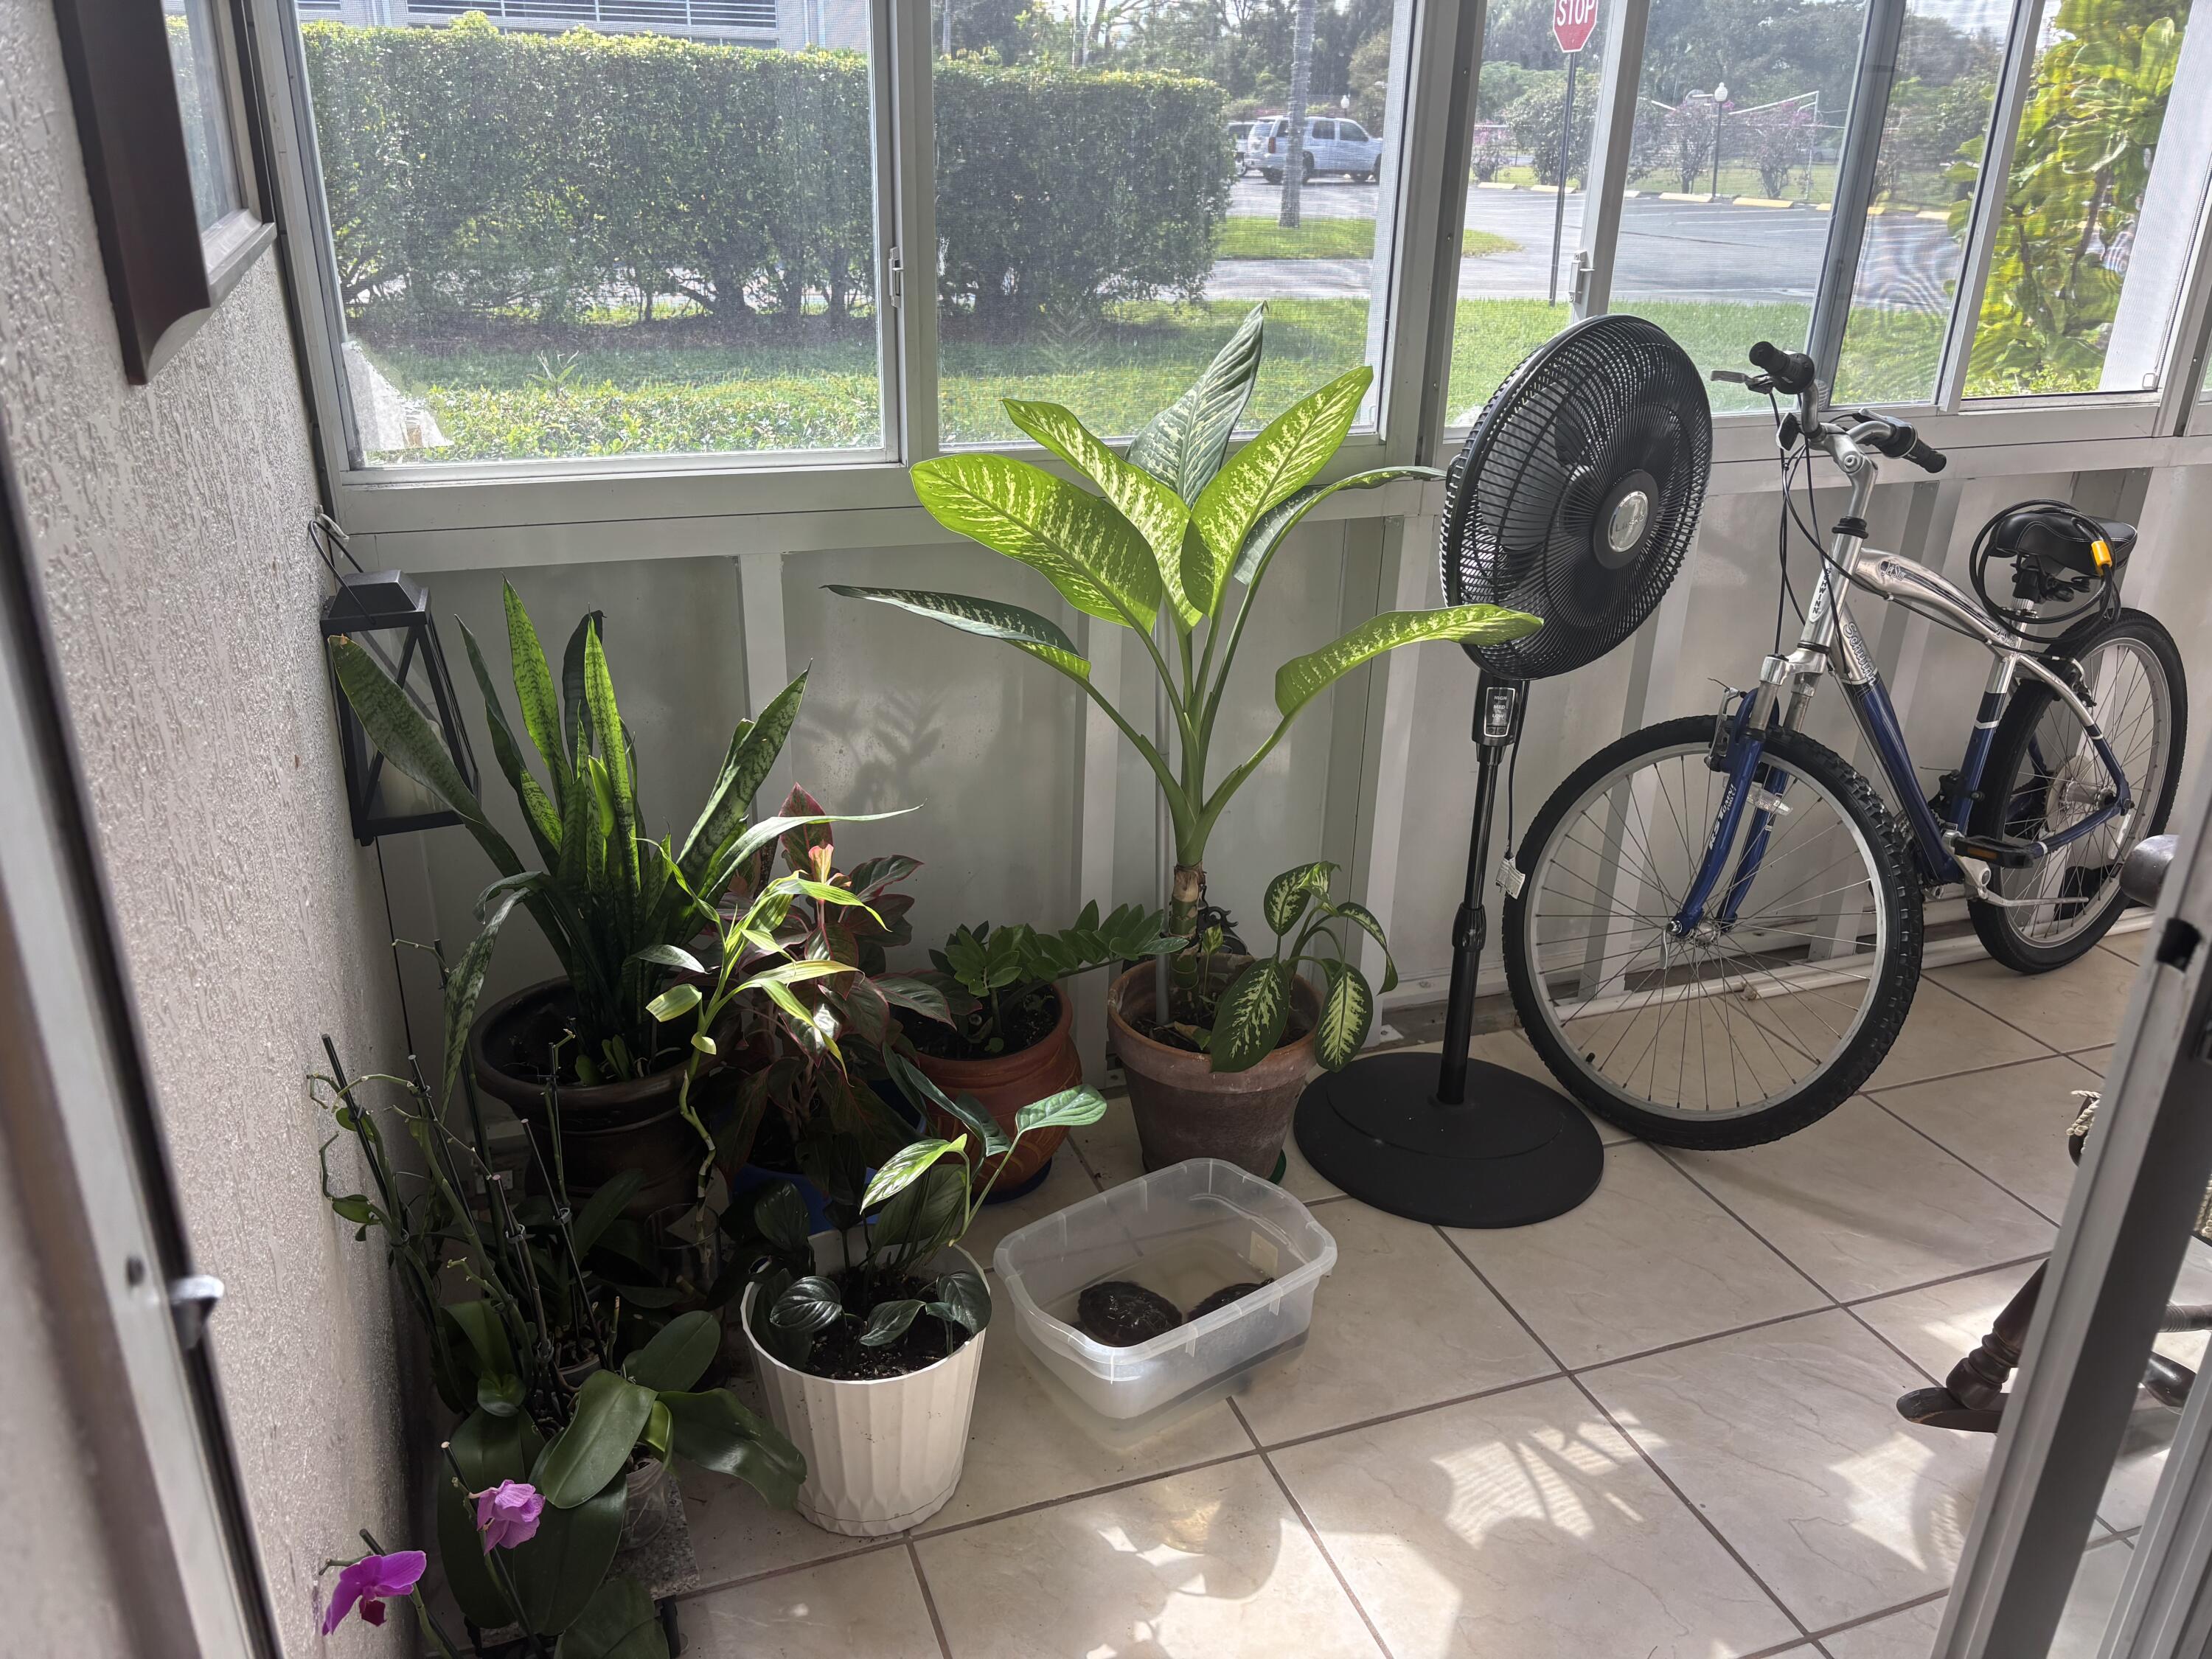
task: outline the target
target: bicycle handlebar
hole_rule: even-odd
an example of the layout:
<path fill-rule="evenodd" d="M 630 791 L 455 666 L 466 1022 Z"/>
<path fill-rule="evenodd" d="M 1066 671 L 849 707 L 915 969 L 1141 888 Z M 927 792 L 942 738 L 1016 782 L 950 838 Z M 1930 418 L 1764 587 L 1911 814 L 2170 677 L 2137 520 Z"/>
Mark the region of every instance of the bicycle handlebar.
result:
<path fill-rule="evenodd" d="M 1777 389 L 1791 396 L 1801 395 L 1814 385 L 1816 371 L 1813 359 L 1802 353 L 1785 351 L 1768 341 L 1754 343 L 1747 353 L 1750 361 L 1769 376 Z"/>
<path fill-rule="evenodd" d="M 1884 455 L 1909 461 L 1930 474 L 1942 472 L 1948 465 L 1948 457 L 1941 451 L 1920 440 L 1911 422 L 1893 421 L 1889 435 L 1874 446 Z"/>

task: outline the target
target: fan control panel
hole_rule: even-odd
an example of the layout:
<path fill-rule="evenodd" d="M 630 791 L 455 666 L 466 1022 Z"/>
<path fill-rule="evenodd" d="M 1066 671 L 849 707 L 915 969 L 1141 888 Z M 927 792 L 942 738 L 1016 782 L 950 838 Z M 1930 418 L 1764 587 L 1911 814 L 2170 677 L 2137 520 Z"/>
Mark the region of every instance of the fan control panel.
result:
<path fill-rule="evenodd" d="M 1475 737 L 1477 742 L 1486 746 L 1503 746 L 1514 741 L 1517 722 L 1520 688 L 1511 684 L 1492 684 L 1485 686 L 1479 708 Z"/>

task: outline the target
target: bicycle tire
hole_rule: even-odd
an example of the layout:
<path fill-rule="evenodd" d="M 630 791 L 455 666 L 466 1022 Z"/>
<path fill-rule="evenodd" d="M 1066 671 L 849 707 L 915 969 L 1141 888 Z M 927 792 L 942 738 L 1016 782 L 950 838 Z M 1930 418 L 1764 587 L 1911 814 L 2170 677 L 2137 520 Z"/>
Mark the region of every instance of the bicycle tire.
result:
<path fill-rule="evenodd" d="M 2098 909 L 2062 939 L 2039 941 L 2027 933 L 2036 914 L 1979 902 L 1969 903 L 1970 921 L 1991 957 L 2022 975 L 2048 972 L 2081 958 L 2105 935 L 2129 904 L 2118 888 L 2118 870 L 2129 845 L 2163 830 L 2172 806 L 2186 732 L 2187 700 L 2185 670 L 2176 645 L 2163 625 L 2146 612 L 2124 609 L 2116 617 L 2067 635 L 2052 648 L 2078 660 L 2089 658 L 2100 647 L 2120 640 L 2139 642 L 2157 663 L 2162 676 L 2166 735 L 2158 768 L 2147 811 L 2138 811 L 2103 872 L 2094 902 Z M 1984 785 L 1968 822 L 1975 835 L 1990 836 L 2033 832 L 2035 825 L 2022 823 L 2014 807 L 2024 793 L 2011 783 L 2034 764 L 2027 744 L 2046 714 L 2066 714 L 2053 691 L 2040 680 L 2029 679 L 2014 694 L 1997 729 L 1984 772 Z M 2126 709 L 2098 709 L 2100 725 L 2111 719 L 2117 728 L 2108 735 L 2126 767 Z"/>
<path fill-rule="evenodd" d="M 1548 1002 L 1537 983 L 1531 932 L 1533 881 L 1505 900 L 1501 941 L 1511 998 L 1525 1033 L 1553 1075 L 1589 1110 L 1649 1141 L 1688 1148 L 1722 1150 L 1759 1145 L 1795 1133 L 1823 1117 L 1861 1087 L 1886 1055 L 1911 1007 L 1920 975 L 1923 931 L 1922 894 L 1900 826 L 1869 781 L 1833 751 L 1802 732 L 1775 731 L 1766 739 L 1767 752 L 1790 770 L 1817 783 L 1856 826 L 1870 864 L 1876 902 L 1883 908 L 1884 957 L 1874 968 L 1872 996 L 1842 1048 L 1799 1086 L 1751 1110 L 1702 1121 L 1638 1108 L 1594 1076 L 1589 1059 L 1571 1050 L 1551 1024 Z M 1626 735 L 1590 757 L 1555 790 L 1535 817 L 1515 862 L 1525 878 L 1544 868 L 1549 846 L 1567 825 L 1567 815 L 1599 784 L 1640 757 L 1705 744 L 1714 727 L 1712 716 L 1692 716 L 1658 724 Z"/>

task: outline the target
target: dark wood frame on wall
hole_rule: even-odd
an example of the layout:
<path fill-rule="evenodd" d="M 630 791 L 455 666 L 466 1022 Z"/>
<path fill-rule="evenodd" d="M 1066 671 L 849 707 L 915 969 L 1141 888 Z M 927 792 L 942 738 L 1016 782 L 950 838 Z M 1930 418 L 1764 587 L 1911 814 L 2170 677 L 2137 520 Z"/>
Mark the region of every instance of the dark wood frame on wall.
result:
<path fill-rule="evenodd" d="M 136 385 L 149 382 L 213 305 L 161 0 L 54 0 L 61 44 L 126 374 Z"/>

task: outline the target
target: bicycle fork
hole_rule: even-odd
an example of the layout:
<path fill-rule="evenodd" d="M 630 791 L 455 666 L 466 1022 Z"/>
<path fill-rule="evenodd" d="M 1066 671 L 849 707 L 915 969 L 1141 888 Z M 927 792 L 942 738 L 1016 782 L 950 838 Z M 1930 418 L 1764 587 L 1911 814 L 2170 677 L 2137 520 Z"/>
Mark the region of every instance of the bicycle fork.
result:
<path fill-rule="evenodd" d="M 1770 657 L 1763 666 L 1759 685 L 1747 693 L 1729 693 L 1738 700 L 1731 715 L 1724 700 L 1707 765 L 1729 779 L 1697 870 L 1668 928 L 1675 937 L 1708 942 L 1734 925 L 1768 850 L 1776 820 L 1790 811 L 1785 798 L 1791 779 L 1786 769 L 1765 761 L 1765 734 L 1790 669 L 1786 659 Z M 1717 912 L 1709 918 L 1705 912 L 1722 883 L 1731 850 L 1736 849 L 1740 834 L 1742 841 Z M 1805 701 L 1802 695 L 1793 696 L 1786 719 L 1793 725 Z"/>

